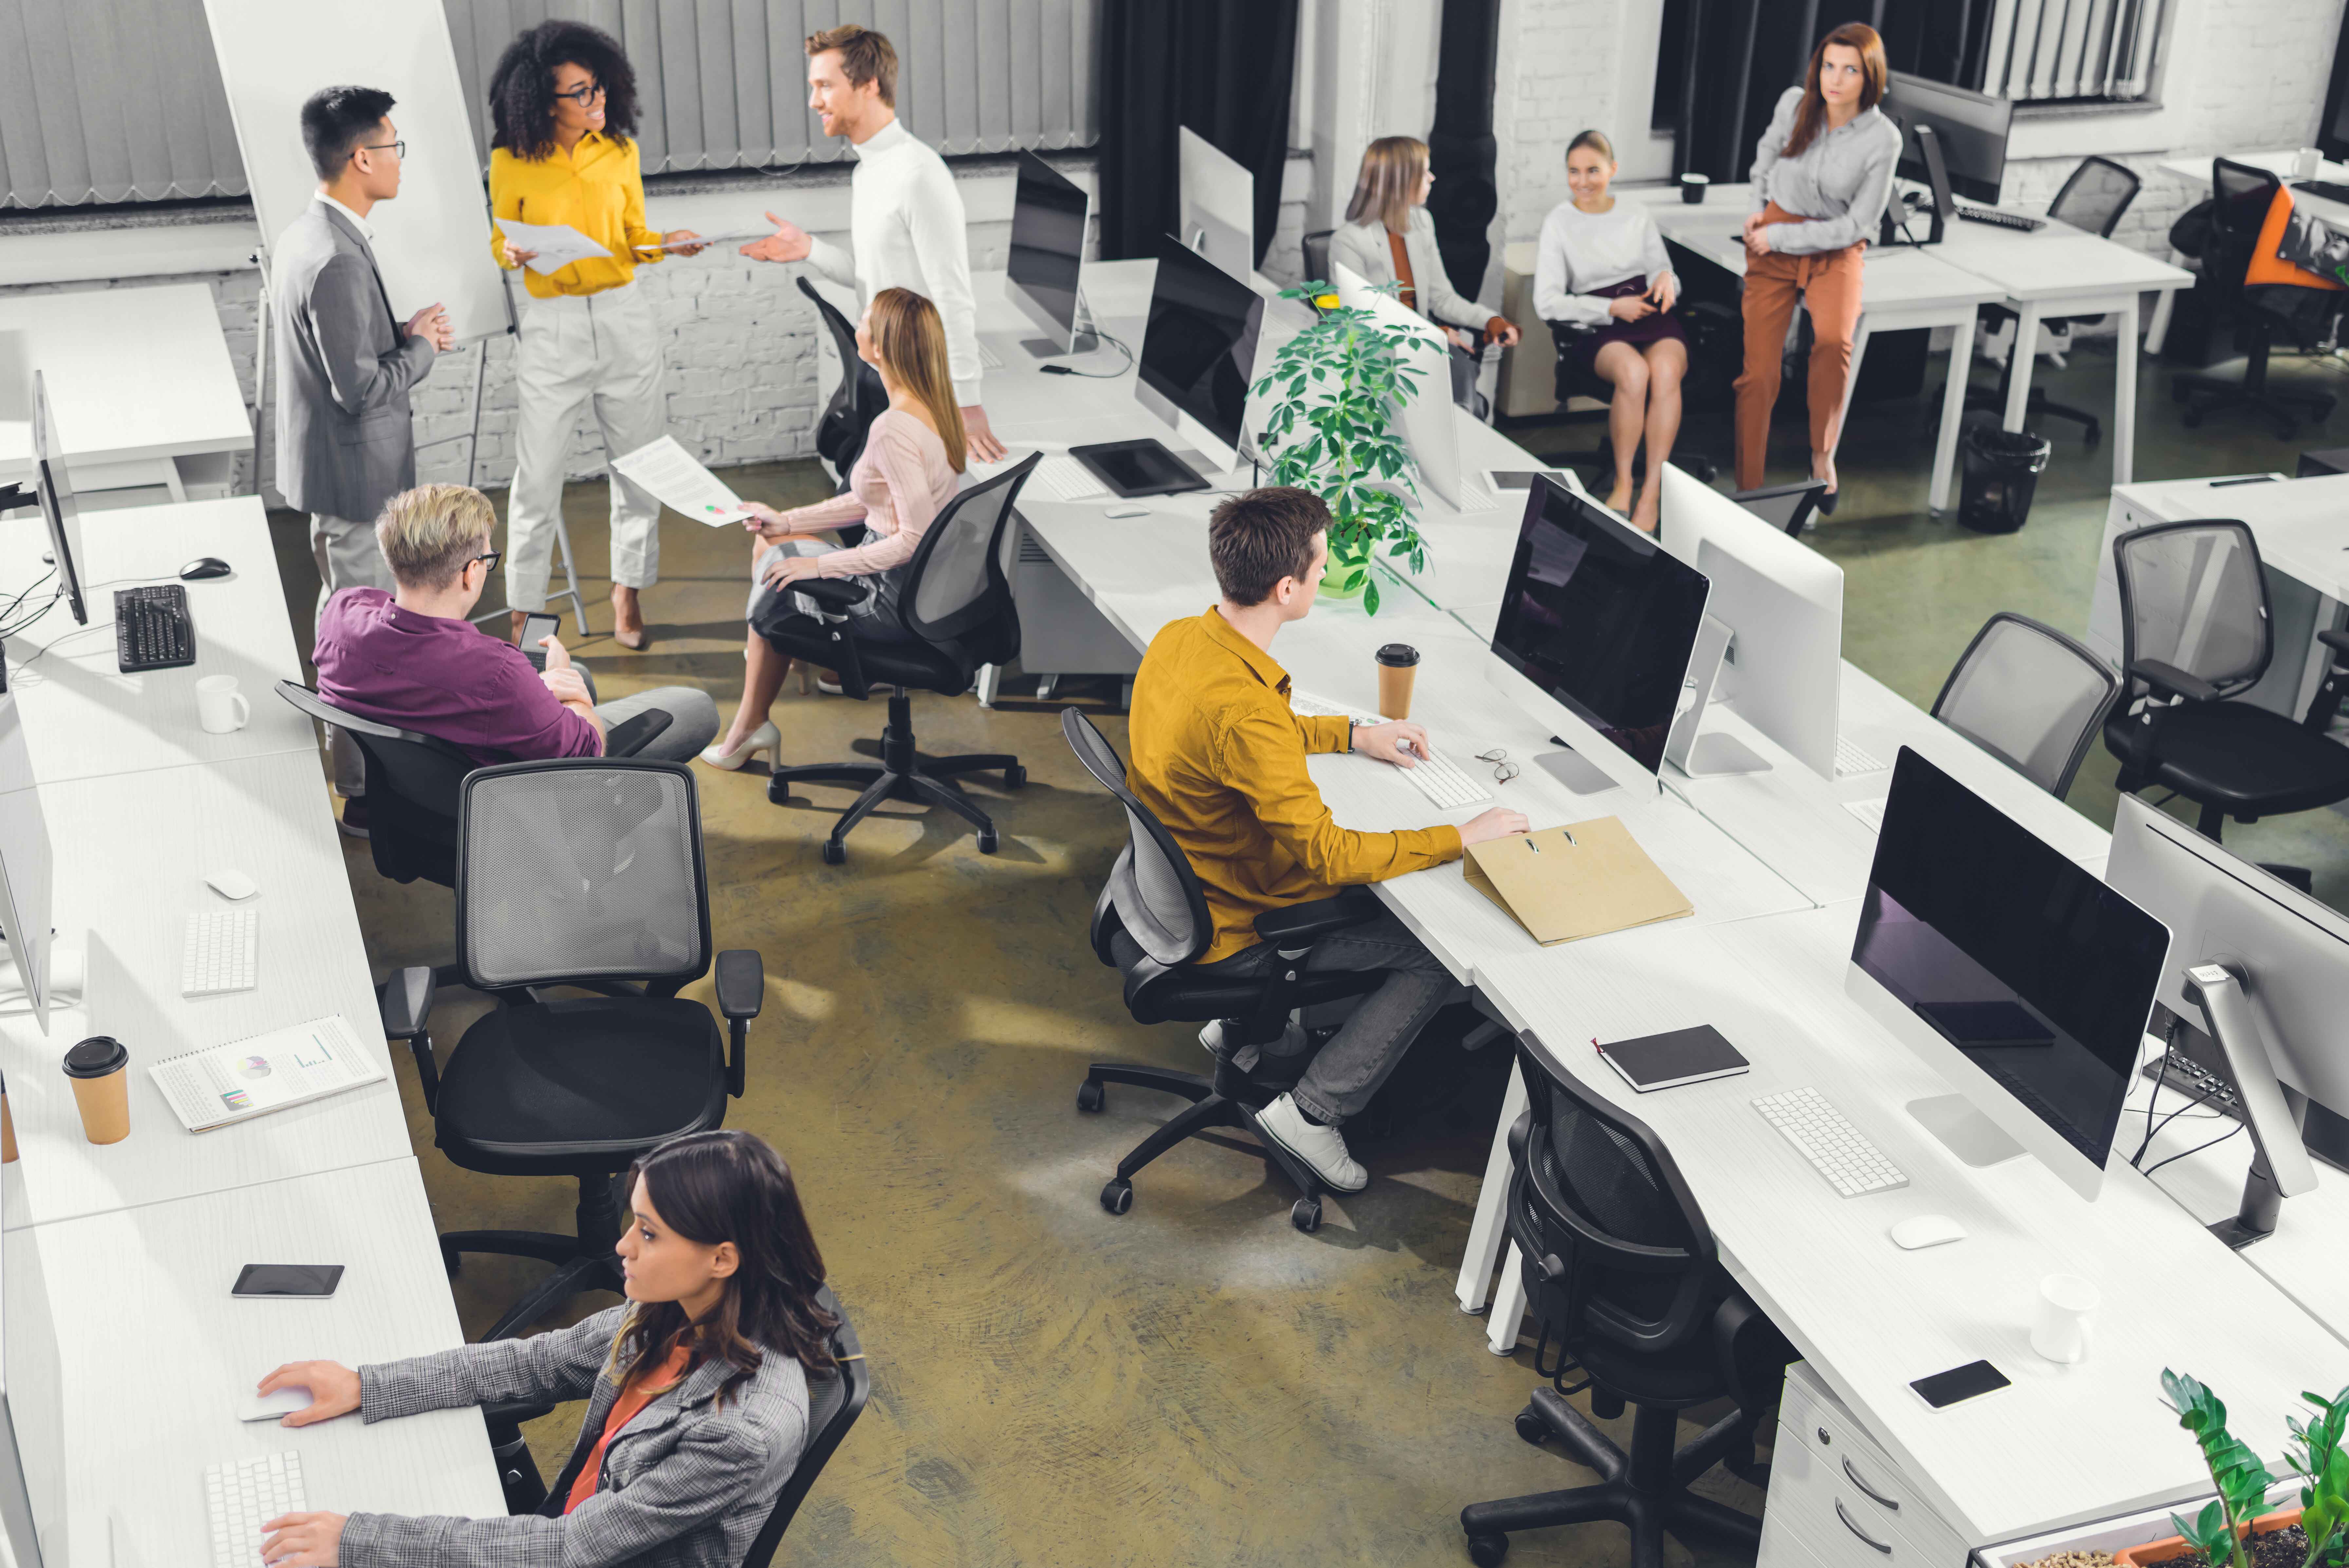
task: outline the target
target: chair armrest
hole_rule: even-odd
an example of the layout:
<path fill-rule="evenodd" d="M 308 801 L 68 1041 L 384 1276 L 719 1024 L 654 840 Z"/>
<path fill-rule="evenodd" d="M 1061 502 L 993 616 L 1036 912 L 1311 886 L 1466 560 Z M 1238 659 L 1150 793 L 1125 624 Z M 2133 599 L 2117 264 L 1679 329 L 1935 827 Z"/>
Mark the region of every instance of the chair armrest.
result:
<path fill-rule="evenodd" d="M 2321 630 L 2316 634 L 2319 641 L 2337 654 L 2349 655 L 2349 631 L 2328 630 Z"/>
<path fill-rule="evenodd" d="M 493 1434 L 502 1428 L 517 1428 L 521 1423 L 540 1418 L 553 1412 L 556 1407 L 553 1404 L 530 1401 L 499 1401 L 481 1406 L 481 1409 L 485 1421 Z"/>
<path fill-rule="evenodd" d="M 753 950 L 731 950 L 718 953 L 715 963 L 717 993 L 720 1013 L 730 1020 L 756 1018 L 763 1003 L 763 964 L 761 953 Z"/>
<path fill-rule="evenodd" d="M 636 754 L 673 724 L 673 715 L 663 710 L 654 709 L 636 715 L 610 730 L 605 738 L 605 755 L 608 757 L 625 757 Z"/>
<path fill-rule="evenodd" d="M 1254 924 L 1259 938 L 1283 950 L 1291 950 L 1375 919 L 1381 910 L 1377 899 L 1366 889 L 1350 889 L 1335 897 L 1270 910 L 1257 917 Z"/>
<path fill-rule="evenodd" d="M 871 590 L 869 584 L 852 578 L 819 578 L 798 579 L 790 585 L 789 590 L 804 596 L 812 602 L 826 609 L 844 611 L 862 601 Z"/>
<path fill-rule="evenodd" d="M 380 1005 L 383 1032 L 388 1039 L 410 1041 L 426 1033 L 429 1015 L 435 1001 L 437 986 L 433 970 L 429 967 L 412 967 L 395 971 L 385 982 Z"/>
<path fill-rule="evenodd" d="M 2164 692 L 2195 701 L 2211 701 L 2219 700 L 2221 694 L 2212 684 L 2160 660 L 2147 659 L 2135 661 L 2127 666 L 2128 674 Z"/>
<path fill-rule="evenodd" d="M 1112 881 L 1106 881 L 1097 898 L 1089 930 L 1090 940 L 1099 961 L 1107 967 L 1118 968 L 1112 938 L 1123 928 L 1114 909 Z M 1130 847 L 1121 855 L 1121 859 L 1131 853 Z"/>

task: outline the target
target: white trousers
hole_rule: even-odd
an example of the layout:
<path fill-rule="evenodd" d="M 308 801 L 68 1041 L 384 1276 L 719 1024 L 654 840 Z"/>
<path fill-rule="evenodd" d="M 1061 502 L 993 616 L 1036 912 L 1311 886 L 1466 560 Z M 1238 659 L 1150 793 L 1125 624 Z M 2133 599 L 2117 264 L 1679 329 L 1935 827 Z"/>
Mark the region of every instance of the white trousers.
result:
<path fill-rule="evenodd" d="M 517 612 L 544 610 L 569 447 L 582 406 L 590 403 L 609 454 L 624 454 L 658 439 L 666 430 L 662 355 L 651 306 L 642 290 L 630 284 L 590 296 L 530 300 L 520 322 L 517 375 L 518 403 L 517 463 L 509 495 L 506 571 L 507 606 Z M 650 494 L 615 472 L 610 477 L 610 569 L 615 584 L 643 589 L 657 582 L 659 504 Z"/>

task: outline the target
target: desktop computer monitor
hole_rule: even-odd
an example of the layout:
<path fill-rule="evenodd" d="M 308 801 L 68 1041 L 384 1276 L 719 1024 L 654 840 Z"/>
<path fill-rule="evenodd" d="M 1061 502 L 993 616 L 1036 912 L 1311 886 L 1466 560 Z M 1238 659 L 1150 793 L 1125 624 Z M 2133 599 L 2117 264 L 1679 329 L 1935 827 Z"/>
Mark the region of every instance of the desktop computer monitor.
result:
<path fill-rule="evenodd" d="M 1343 266 L 1332 265 L 1340 306 L 1370 313 L 1381 327 L 1402 335 L 1397 352 L 1414 379 L 1414 395 L 1392 410 L 1396 428 L 1428 488 L 1456 511 L 1463 505 L 1464 489 L 1456 410 L 1451 396 L 1450 348 L 1439 327 Z"/>
<path fill-rule="evenodd" d="M 1185 125 L 1178 129 L 1179 238 L 1185 247 L 1206 257 L 1237 279 L 1249 280 L 1257 266 L 1254 236 L 1254 178 L 1250 171 Z"/>
<path fill-rule="evenodd" d="M 1951 191 L 1958 195 L 1992 205 L 1999 202 L 2013 105 L 2011 101 L 1899 72 L 1891 72 L 1881 108 L 1901 124 L 1903 140 L 1897 174 L 1922 183 L 1930 180 L 1930 171 L 1917 134 L 1920 126 L 1932 126 Z"/>
<path fill-rule="evenodd" d="M 14 986 L 22 990 L 42 1033 L 47 1034 L 53 991 L 53 861 L 38 791 L 36 787 L 13 693 L 0 692 L 0 939 L 5 939 L 6 959 L 15 967 Z M 0 977 L 0 1000 L 5 1000 L 11 982 Z"/>
<path fill-rule="evenodd" d="M 2086 1200 L 2097 1196 L 2169 945 L 2168 932 L 2156 918 L 1905 746 L 1899 753 L 1847 974 L 1846 992 L 1959 1093 L 1913 1101 L 1909 1111 L 1966 1163 L 1982 1167 L 2028 1151 Z"/>
<path fill-rule="evenodd" d="M 1247 417 L 1267 302 L 1249 284 L 1171 238 L 1162 238 L 1134 393 L 1138 403 L 1194 444 L 1220 472 L 1235 468 L 1247 441 Z"/>
<path fill-rule="evenodd" d="M 1537 720 L 1546 724 L 1604 778 L 1561 778 L 1579 793 L 1592 793 L 1610 783 L 1652 794 L 1706 607 L 1709 585 L 1702 575 L 1598 504 L 1541 476 L 1532 483 L 1493 639 L 1492 683 Z"/>
<path fill-rule="evenodd" d="M 1028 345 L 1040 358 L 1077 353 L 1091 330 L 1081 326 L 1081 276 L 1091 213 L 1090 195 L 1032 152 L 1021 151 L 1017 162 L 1015 204 L 1008 262 L 1008 286 L 1010 298 L 1044 334 L 1044 340 Z"/>
<path fill-rule="evenodd" d="M 41 372 L 33 372 L 34 403 L 33 438 L 37 499 L 49 537 L 49 551 L 67 607 L 77 624 L 87 625 L 88 618 L 79 576 L 80 543 L 78 507 L 55 431 Z"/>
<path fill-rule="evenodd" d="M 64 1411 L 55 1327 L 39 1264 L 39 1231 L 9 1213 L 11 1189 L 22 1193 L 21 1179 L 13 1170 L 0 1179 L 0 1541 L 16 1568 L 67 1563 L 60 1453 Z"/>

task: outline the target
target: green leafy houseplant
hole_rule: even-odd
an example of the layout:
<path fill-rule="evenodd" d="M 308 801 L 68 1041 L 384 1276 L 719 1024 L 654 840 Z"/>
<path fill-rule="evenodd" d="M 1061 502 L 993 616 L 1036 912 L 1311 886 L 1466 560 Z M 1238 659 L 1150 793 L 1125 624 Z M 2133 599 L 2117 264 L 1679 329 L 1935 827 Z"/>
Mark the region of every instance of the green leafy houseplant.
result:
<path fill-rule="evenodd" d="M 2179 1416 L 2179 1424 L 2197 1438 L 2220 1496 L 2191 1520 L 2174 1514 L 2171 1521 L 2186 1542 L 2203 1553 L 2213 1568 L 2229 1568 L 2241 1547 L 2241 1562 L 2248 1566 L 2251 1553 L 2243 1540 L 2275 1480 L 2257 1456 L 2227 1430 L 2225 1405 L 2215 1395 L 2193 1377 L 2164 1369 L 2161 1381 L 2165 1399 Z"/>
<path fill-rule="evenodd" d="M 1252 389 L 1259 397 L 1278 396 L 1261 433 L 1260 447 L 1273 454 L 1272 483 L 1306 489 L 1321 497 L 1332 514 L 1324 592 L 1347 597 L 1360 592 L 1368 613 L 1379 609 L 1379 587 L 1370 570 L 1373 553 L 1383 541 L 1391 558 L 1408 558 L 1414 573 L 1424 568 L 1427 549 L 1402 491 L 1416 501 L 1415 466 L 1392 424 L 1392 410 L 1419 394 L 1421 376 L 1410 368 L 1402 351 L 1408 343 L 1441 340 L 1409 327 L 1383 324 L 1372 312 L 1335 305 L 1330 285 L 1316 281 L 1282 291 L 1284 298 L 1300 299 L 1317 309 L 1316 320 L 1278 348 L 1272 369 Z M 1372 286 L 1392 296 L 1396 285 Z"/>
<path fill-rule="evenodd" d="M 2292 1441 L 2286 1462 L 2302 1479 L 2301 1523 L 2311 1547 L 2303 1568 L 2341 1568 L 2349 1562 L 2349 1452 L 2341 1448 L 2344 1427 L 2349 1427 L 2349 1387 L 2345 1387 L 2330 1401 L 2310 1391 L 2302 1397 L 2319 1411 L 2316 1418 L 2305 1424 L 2295 1417 L 2286 1417 Z"/>

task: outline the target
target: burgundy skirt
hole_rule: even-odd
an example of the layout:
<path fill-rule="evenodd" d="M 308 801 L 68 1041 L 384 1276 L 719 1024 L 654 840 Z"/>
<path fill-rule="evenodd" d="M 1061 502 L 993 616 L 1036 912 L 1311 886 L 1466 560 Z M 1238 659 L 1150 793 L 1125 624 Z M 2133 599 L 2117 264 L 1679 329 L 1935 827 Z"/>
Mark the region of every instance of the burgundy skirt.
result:
<path fill-rule="evenodd" d="M 1659 311 L 1633 323 L 1610 319 L 1606 327 L 1579 334 L 1569 348 L 1570 364 L 1584 378 L 1599 379 L 1594 361 L 1600 349 L 1611 343 L 1626 343 L 1639 348 L 1661 340 L 1687 341 L 1681 322 L 1670 312 Z M 1607 300 L 1646 294 L 1648 285 L 1644 279 L 1636 276 L 1592 292 L 1584 296 Z"/>

